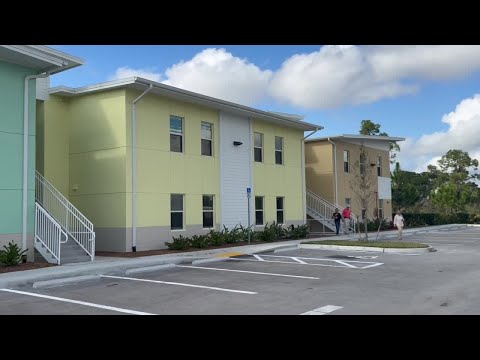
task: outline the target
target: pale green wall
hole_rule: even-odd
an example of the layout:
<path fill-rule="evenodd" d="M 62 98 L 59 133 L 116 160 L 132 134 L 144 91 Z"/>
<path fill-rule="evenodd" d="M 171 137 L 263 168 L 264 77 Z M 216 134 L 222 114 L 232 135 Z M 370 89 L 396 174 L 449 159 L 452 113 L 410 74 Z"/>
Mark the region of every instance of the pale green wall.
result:
<path fill-rule="evenodd" d="M 292 221 L 303 221 L 304 211 L 302 188 L 302 153 L 301 147 L 303 136 L 303 131 L 285 127 L 262 121 L 253 120 L 253 132 L 263 133 L 263 163 L 254 162 L 254 182 L 253 186 L 254 192 L 254 196 L 264 196 L 264 223 L 269 222 L 276 221 L 276 197 L 285 197 L 284 209 L 284 218 L 285 222 Z M 275 136 L 284 137 L 284 165 L 275 165 Z"/>
<path fill-rule="evenodd" d="M 37 129 L 43 133 L 37 133 L 37 159 L 41 159 L 37 165 L 37 170 L 67 198 L 69 197 L 69 116 L 69 99 L 57 96 L 50 96 L 49 100 L 39 107 L 40 112 L 37 117 Z"/>
<path fill-rule="evenodd" d="M 71 98 L 69 102 L 69 118 L 70 134 L 69 143 L 70 149 L 69 168 L 69 200 L 97 227 L 125 227 L 126 217 L 126 202 L 125 198 L 126 184 L 125 170 L 126 154 L 125 91 L 121 89 L 102 92 Z"/>
<path fill-rule="evenodd" d="M 170 226 L 170 193 L 185 194 L 185 225 L 202 225 L 202 194 L 215 194 L 215 212 L 216 222 L 219 223 L 220 214 L 219 183 L 219 160 L 218 156 L 219 142 L 219 112 L 214 110 L 153 95 L 147 95 L 137 103 L 137 199 L 138 227 L 161 226 Z M 128 156 L 126 177 L 127 181 L 127 207 L 131 213 L 131 104 L 140 93 L 127 91 L 127 122 Z M 184 153 L 179 153 L 170 152 L 170 115 L 176 115 L 184 118 Z M 213 123 L 214 145 L 214 157 L 201 156 L 201 121 Z M 127 226 L 131 226 L 131 216 L 127 216 Z"/>
<path fill-rule="evenodd" d="M 22 178 L 23 170 L 23 113 L 24 81 L 26 75 L 34 74 L 33 70 L 0 61 L 0 173 L 0 234 L 18 234 L 22 232 L 22 192 L 23 182 Z M 34 225 L 34 180 L 35 158 L 35 81 L 31 80 L 29 86 L 29 162 L 28 167 L 29 171 L 28 186 L 29 197 L 28 202 L 28 231 L 33 233 Z"/>

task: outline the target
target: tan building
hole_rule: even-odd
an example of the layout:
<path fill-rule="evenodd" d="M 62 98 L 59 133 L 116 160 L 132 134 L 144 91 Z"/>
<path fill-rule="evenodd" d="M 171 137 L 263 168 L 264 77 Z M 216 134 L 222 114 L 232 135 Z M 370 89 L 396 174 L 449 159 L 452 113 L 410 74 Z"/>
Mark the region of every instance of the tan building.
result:
<path fill-rule="evenodd" d="M 404 138 L 394 137 L 344 134 L 325 138 L 306 140 L 305 147 L 305 161 L 307 200 L 307 213 L 311 219 L 317 220 L 333 231 L 332 213 L 336 207 L 342 210 L 346 205 L 350 205 L 354 216 L 361 216 L 362 212 L 361 196 L 357 194 L 361 191 L 359 184 L 360 180 L 360 168 L 365 169 L 366 173 L 365 177 L 369 183 L 367 194 L 368 202 L 366 214 L 368 219 L 382 218 L 391 220 L 392 216 L 390 166 L 390 153 L 389 142 L 406 140 Z M 360 158 L 362 144 L 364 146 L 366 158 L 362 163 Z M 356 224 L 352 223 L 352 230 Z"/>

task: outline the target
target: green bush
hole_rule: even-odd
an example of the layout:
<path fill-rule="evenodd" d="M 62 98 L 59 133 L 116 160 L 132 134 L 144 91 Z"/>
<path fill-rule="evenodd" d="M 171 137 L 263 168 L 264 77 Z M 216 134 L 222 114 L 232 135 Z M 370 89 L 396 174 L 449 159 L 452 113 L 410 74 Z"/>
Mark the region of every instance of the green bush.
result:
<path fill-rule="evenodd" d="M 225 236 L 224 231 L 221 232 L 211 229 L 208 235 L 210 245 L 216 246 L 220 246 L 224 244 L 225 242 Z"/>
<path fill-rule="evenodd" d="M 223 235 L 226 243 L 235 243 L 241 241 L 242 237 L 242 234 L 239 228 L 236 226 L 231 230 L 227 230 L 229 229 L 224 226 Z"/>
<path fill-rule="evenodd" d="M 286 232 L 286 237 L 289 238 L 294 239 L 305 238 L 308 236 L 309 232 L 308 224 L 304 224 L 302 225 L 297 225 L 297 228 L 293 225 L 290 226 Z"/>
<path fill-rule="evenodd" d="M 252 225 L 249 227 L 245 227 L 241 225 L 239 226 L 240 238 L 244 241 L 248 241 L 248 236 L 250 233 L 250 240 L 253 241 L 255 237 L 253 229 L 253 225 Z"/>
<path fill-rule="evenodd" d="M 28 249 L 21 251 L 20 247 L 12 241 L 10 242 L 9 242 L 8 246 L 4 245 L 4 250 L 0 250 L 0 264 L 6 266 L 15 266 L 19 264 L 22 260 L 23 255 L 27 252 Z"/>
<path fill-rule="evenodd" d="M 173 237 L 173 239 L 172 243 L 166 242 L 165 243 L 165 244 L 169 249 L 174 250 L 184 250 L 189 248 L 190 244 L 190 239 L 182 236 L 181 234 L 179 237 Z"/>
<path fill-rule="evenodd" d="M 193 235 L 191 239 L 189 241 L 191 247 L 196 248 L 205 248 L 209 246 L 209 239 L 207 235 Z"/>
<path fill-rule="evenodd" d="M 268 222 L 264 227 L 264 230 L 255 232 L 255 238 L 261 241 L 269 242 L 273 242 L 276 238 L 276 227 L 274 226 L 268 226 Z"/>
<path fill-rule="evenodd" d="M 379 226 L 380 226 L 380 230 L 385 230 L 392 229 L 393 227 L 393 223 L 388 221 L 387 219 L 374 219 L 376 220 L 372 220 L 368 221 L 367 226 L 367 231 L 378 231 Z M 359 226 L 359 230 L 357 231 L 364 232 L 365 230 L 364 223 L 359 223 L 358 226 Z"/>
<path fill-rule="evenodd" d="M 406 225 L 412 227 L 437 225 L 457 223 L 472 223 L 475 219 L 471 214 L 467 213 L 444 214 L 434 213 L 406 213 L 402 215 L 404 216 Z"/>

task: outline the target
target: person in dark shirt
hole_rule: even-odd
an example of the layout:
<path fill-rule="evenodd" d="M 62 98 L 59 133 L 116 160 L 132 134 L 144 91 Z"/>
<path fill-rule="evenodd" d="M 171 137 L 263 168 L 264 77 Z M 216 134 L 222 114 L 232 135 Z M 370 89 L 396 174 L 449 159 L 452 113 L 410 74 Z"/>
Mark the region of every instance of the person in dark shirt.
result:
<path fill-rule="evenodd" d="M 342 216 L 339 211 L 338 208 L 336 208 L 334 214 L 333 212 L 332 218 L 334 219 L 335 223 L 336 231 L 336 235 L 339 235 L 339 231 L 341 222 Z"/>

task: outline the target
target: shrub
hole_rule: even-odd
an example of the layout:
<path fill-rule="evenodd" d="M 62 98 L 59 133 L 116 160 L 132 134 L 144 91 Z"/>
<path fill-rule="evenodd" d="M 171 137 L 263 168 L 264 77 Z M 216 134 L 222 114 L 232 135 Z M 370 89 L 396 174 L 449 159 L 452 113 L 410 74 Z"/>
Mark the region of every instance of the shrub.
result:
<path fill-rule="evenodd" d="M 386 219 L 377 219 L 373 220 L 369 220 L 367 224 L 367 231 L 378 231 L 379 226 L 380 226 L 380 230 L 385 230 L 392 229 L 393 227 L 393 222 L 390 222 Z M 359 230 L 360 232 L 364 232 L 365 230 L 364 223 L 359 223 L 358 226 L 359 226 Z"/>
<path fill-rule="evenodd" d="M 225 242 L 225 238 L 223 230 L 222 232 L 211 230 L 210 231 L 208 235 L 210 244 L 216 246 L 220 246 L 224 244 Z"/>
<path fill-rule="evenodd" d="M 241 239 L 244 241 L 248 241 L 248 236 L 250 233 L 250 240 L 253 241 L 254 241 L 255 235 L 254 237 L 253 225 L 252 225 L 249 227 L 245 227 L 241 225 L 240 224 L 239 230 Z"/>
<path fill-rule="evenodd" d="M 309 232 L 308 224 L 305 224 L 301 225 L 297 225 L 297 228 L 293 225 L 290 226 L 286 232 L 287 237 L 293 239 L 305 238 L 308 236 Z"/>
<path fill-rule="evenodd" d="M 224 226 L 223 235 L 226 243 L 235 243 L 241 240 L 242 236 L 242 234 L 239 228 L 236 226 L 231 230 L 227 230 L 229 229 Z"/>
<path fill-rule="evenodd" d="M 276 227 L 274 226 L 268 226 L 268 222 L 264 227 L 264 230 L 255 232 L 255 238 L 256 238 L 261 241 L 270 242 L 274 241 L 276 238 Z"/>
<path fill-rule="evenodd" d="M 165 242 L 165 244 L 169 249 L 174 250 L 184 250 L 189 248 L 190 244 L 190 240 L 188 237 L 184 237 L 181 235 L 178 237 L 173 237 L 173 241 L 171 243 L 167 242 Z"/>
<path fill-rule="evenodd" d="M 4 245 L 4 250 L 0 250 L 0 264 L 6 266 L 15 266 L 19 264 L 22 260 L 23 255 L 27 252 L 28 249 L 21 251 L 20 247 L 12 241 L 10 242 L 9 242 L 8 246 Z"/>
<path fill-rule="evenodd" d="M 193 235 L 191 239 L 190 240 L 190 246 L 194 248 L 205 248 L 209 246 L 209 239 L 207 235 Z"/>

